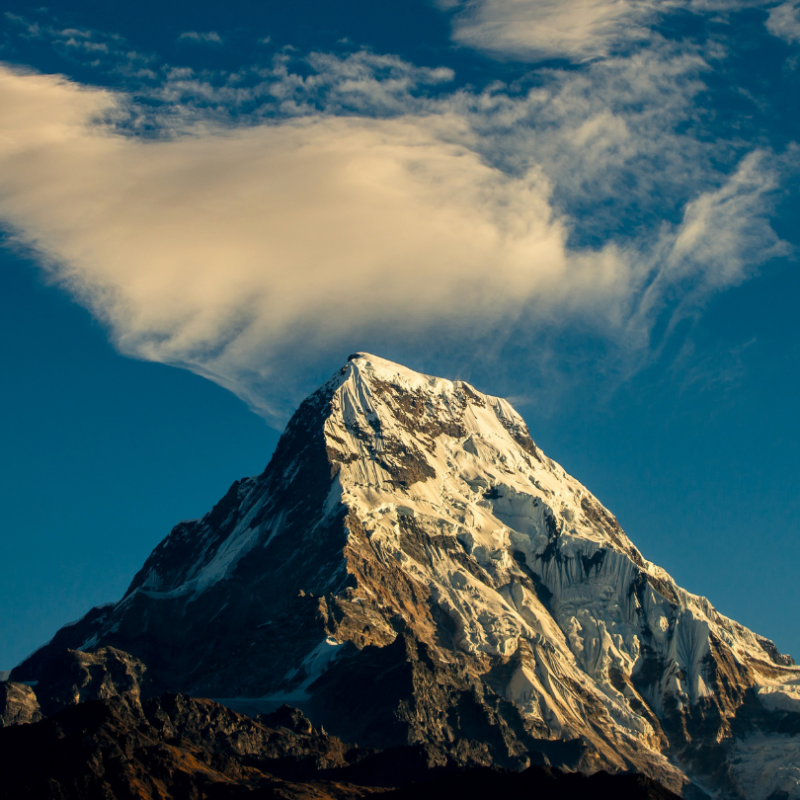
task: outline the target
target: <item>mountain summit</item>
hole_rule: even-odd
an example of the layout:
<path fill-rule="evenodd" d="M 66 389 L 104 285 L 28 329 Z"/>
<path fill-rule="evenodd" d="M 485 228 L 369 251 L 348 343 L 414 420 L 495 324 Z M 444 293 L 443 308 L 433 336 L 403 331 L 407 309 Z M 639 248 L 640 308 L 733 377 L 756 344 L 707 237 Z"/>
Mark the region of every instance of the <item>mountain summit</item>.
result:
<path fill-rule="evenodd" d="M 800 797 L 800 670 L 769 641 L 718 613 L 707 600 L 680 589 L 666 572 L 644 558 L 596 497 L 536 447 L 523 420 L 506 401 L 480 393 L 468 384 L 424 375 L 361 352 L 299 406 L 263 475 L 235 482 L 222 500 L 200 520 L 180 523 L 152 553 L 119 603 L 94 609 L 14 670 L 12 680 L 35 681 L 64 648 L 87 651 L 113 646 L 145 662 L 153 686 L 200 696 L 301 705 L 313 721 L 345 739 L 376 747 L 418 743 L 461 763 L 523 767 L 532 761 L 579 769 L 640 770 L 678 791 L 706 791 L 736 798 Z"/>

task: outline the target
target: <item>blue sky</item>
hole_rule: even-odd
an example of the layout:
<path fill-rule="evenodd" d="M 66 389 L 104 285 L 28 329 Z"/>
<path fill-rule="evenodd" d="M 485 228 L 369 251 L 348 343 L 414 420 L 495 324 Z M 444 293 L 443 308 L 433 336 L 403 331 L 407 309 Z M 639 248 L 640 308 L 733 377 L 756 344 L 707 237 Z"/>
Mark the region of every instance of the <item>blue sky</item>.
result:
<path fill-rule="evenodd" d="M 0 400 L 4 575 L 1 591 L 0 667 L 8 668 L 91 605 L 117 599 L 148 553 L 178 520 L 203 514 L 238 477 L 263 469 L 290 410 L 354 350 L 364 350 L 513 399 L 541 447 L 591 489 L 613 511 L 645 555 L 726 613 L 800 656 L 798 504 L 798 218 L 800 7 L 792 2 L 509 0 L 235 4 L 60 4 L 46 8 L 11 0 L 0 23 L 0 323 L 7 380 Z"/>

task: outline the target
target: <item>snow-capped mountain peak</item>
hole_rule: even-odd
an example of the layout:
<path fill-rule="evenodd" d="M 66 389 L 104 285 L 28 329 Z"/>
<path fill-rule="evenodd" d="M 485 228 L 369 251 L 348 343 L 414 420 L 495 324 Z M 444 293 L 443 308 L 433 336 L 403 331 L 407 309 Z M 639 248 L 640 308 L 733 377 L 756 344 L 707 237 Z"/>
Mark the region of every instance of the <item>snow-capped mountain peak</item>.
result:
<path fill-rule="evenodd" d="M 525 423 L 508 403 L 464 383 L 428 376 L 361 352 L 299 406 L 263 475 L 238 481 L 204 519 L 178 525 L 151 555 L 118 605 L 94 611 L 17 669 L 22 679 L 33 679 L 53 648 L 112 645 L 140 657 L 163 685 L 201 695 L 297 701 L 342 737 L 376 745 L 424 742 L 468 763 L 494 762 L 516 767 L 537 758 L 585 769 L 641 769 L 673 788 L 705 786 L 729 796 L 763 800 L 776 790 L 800 798 L 800 668 L 768 641 L 718 613 L 706 599 L 683 591 L 664 570 L 645 560 L 601 502 L 533 443 Z"/>

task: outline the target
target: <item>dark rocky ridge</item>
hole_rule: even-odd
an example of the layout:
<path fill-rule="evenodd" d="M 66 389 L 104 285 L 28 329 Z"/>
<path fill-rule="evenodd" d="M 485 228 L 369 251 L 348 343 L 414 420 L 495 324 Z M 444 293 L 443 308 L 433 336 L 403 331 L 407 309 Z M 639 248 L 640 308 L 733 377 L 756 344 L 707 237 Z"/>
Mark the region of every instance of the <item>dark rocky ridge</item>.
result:
<path fill-rule="evenodd" d="M 438 777 L 421 784 L 410 785 L 382 795 L 382 800 L 441 800 L 445 798 L 458 798 L 462 800 L 483 800 L 492 796 L 504 800 L 568 800 L 585 797 L 594 800 L 620 800 L 625 797 L 634 800 L 675 800 L 676 795 L 645 776 L 637 775 L 612 775 L 602 772 L 589 776 L 581 773 L 564 773 L 540 767 L 532 767 L 520 773 L 501 773 L 483 768 L 473 768 Z"/>
<path fill-rule="evenodd" d="M 502 792 L 505 798 L 536 796 L 564 800 L 612 796 L 617 800 L 675 800 L 676 796 L 649 780 L 636 777 L 599 775 L 587 778 L 536 768 L 516 776 L 487 770 L 462 774 L 453 762 L 422 747 L 406 747 L 380 753 L 353 748 L 315 727 L 297 710 L 285 707 L 270 715 L 251 720 L 210 701 L 168 694 L 141 702 L 130 696 L 85 701 L 34 724 L 19 724 L 0 730 L 1 798 L 12 800 L 134 800 L 240 800 L 260 798 L 295 800 L 354 800 L 371 795 L 386 797 L 478 797 Z M 397 793 L 385 789 L 399 786 L 408 788 Z"/>
<path fill-rule="evenodd" d="M 36 679 L 30 685 L 9 680 L 0 684 L 0 727 L 39 721 L 63 709 L 89 700 L 104 699 L 121 696 L 136 702 L 150 691 L 150 681 L 145 677 L 146 667 L 141 661 L 113 647 L 104 647 L 90 653 L 67 649 L 48 660 Z"/>
<path fill-rule="evenodd" d="M 341 741 L 313 728 L 300 714 L 285 711 L 261 720 L 251 720 L 213 702 L 169 694 L 141 702 L 128 696 L 86 701 L 35 724 L 18 725 L 0 730 L 0 753 L 5 764 L 0 789 L 1 798 L 79 798 L 87 800 L 94 798 L 234 798 L 251 796 L 254 789 L 265 797 L 318 797 L 354 798 L 364 796 L 365 791 L 325 782 L 297 787 L 292 781 L 278 779 L 275 774 L 298 773 L 312 780 L 327 769 L 347 767 L 346 748 Z"/>

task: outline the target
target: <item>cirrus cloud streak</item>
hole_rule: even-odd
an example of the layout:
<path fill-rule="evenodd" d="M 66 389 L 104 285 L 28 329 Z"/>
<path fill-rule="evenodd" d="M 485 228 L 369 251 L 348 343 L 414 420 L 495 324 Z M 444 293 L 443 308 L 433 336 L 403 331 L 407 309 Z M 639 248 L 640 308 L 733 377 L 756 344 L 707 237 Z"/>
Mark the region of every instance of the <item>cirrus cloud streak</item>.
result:
<path fill-rule="evenodd" d="M 652 39 L 653 25 L 661 18 L 677 11 L 688 11 L 695 14 L 731 13 L 748 8 L 757 8 L 775 5 L 773 0 L 630 0 L 439 0 L 439 7 L 454 12 L 453 37 L 457 43 L 500 57 L 533 62 L 549 59 L 563 58 L 578 62 L 604 57 L 619 47 Z M 777 33 L 791 28 L 792 14 L 797 14 L 792 2 L 786 4 L 770 14 L 769 32 L 785 39 L 785 33 Z"/>

